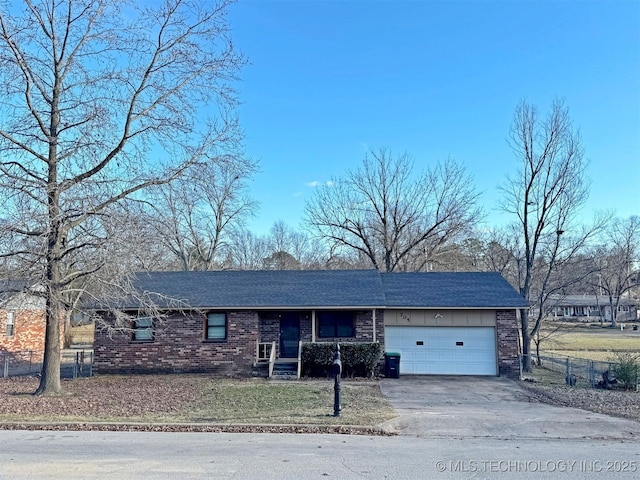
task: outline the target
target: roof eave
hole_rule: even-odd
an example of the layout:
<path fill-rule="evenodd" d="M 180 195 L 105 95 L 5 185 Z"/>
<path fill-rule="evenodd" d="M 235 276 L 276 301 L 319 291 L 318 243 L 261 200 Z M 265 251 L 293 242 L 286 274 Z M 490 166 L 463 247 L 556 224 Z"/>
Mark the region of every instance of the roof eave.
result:
<path fill-rule="evenodd" d="M 500 310 L 523 309 L 529 309 L 530 305 L 524 306 L 455 306 L 439 306 L 435 305 L 429 306 L 413 306 L 393 305 L 389 305 L 384 308 L 387 309 L 404 309 L 408 310 L 429 309 L 454 310 Z"/>

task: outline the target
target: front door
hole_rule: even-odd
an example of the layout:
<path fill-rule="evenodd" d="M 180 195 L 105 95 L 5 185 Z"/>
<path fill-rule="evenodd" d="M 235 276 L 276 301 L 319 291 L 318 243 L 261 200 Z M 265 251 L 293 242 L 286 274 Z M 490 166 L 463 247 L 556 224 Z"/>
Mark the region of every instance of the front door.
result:
<path fill-rule="evenodd" d="M 280 322 L 280 358 L 297 358 L 300 338 L 300 319 L 298 313 L 287 313 L 281 315 Z"/>

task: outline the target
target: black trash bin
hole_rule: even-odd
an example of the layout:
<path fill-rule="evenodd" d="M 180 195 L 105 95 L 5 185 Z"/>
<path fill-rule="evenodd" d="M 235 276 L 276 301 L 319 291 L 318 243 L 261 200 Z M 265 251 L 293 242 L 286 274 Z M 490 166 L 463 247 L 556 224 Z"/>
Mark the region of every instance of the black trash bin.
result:
<path fill-rule="evenodd" d="M 633 330 L 636 331 L 638 331 L 638 325 L 636 324 L 633 325 Z"/>
<path fill-rule="evenodd" d="M 385 355 L 385 376 L 388 378 L 400 378 L 400 353 L 392 352 L 386 352 Z"/>

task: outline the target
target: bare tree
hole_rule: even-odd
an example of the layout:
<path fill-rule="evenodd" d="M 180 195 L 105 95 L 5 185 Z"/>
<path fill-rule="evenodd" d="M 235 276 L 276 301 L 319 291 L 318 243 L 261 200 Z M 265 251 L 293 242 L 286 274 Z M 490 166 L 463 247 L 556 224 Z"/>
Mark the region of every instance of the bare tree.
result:
<path fill-rule="evenodd" d="M 264 259 L 270 255 L 270 251 L 268 243 L 268 239 L 254 234 L 250 231 L 246 229 L 234 229 L 231 233 L 228 248 L 224 249 L 226 254 L 225 265 L 231 268 L 243 270 L 259 270 L 263 268 L 264 264 Z"/>
<path fill-rule="evenodd" d="M 256 164 L 239 156 L 230 156 L 217 162 L 193 167 L 181 178 L 170 184 L 152 189 L 148 204 L 152 212 L 148 219 L 156 232 L 155 236 L 177 260 L 180 270 L 215 270 L 223 267 L 222 248 L 228 237 L 231 230 L 241 228 L 247 217 L 254 212 L 257 203 L 248 196 L 246 184 L 256 170 Z"/>
<path fill-rule="evenodd" d="M 268 235 L 258 236 L 245 229 L 234 229 L 229 242 L 225 247 L 226 257 L 225 264 L 226 268 L 249 269 L 258 269 L 294 270 L 328 268 L 323 246 L 309 237 L 306 233 L 293 229 L 280 219 L 272 225 Z"/>
<path fill-rule="evenodd" d="M 544 304 L 550 294 L 562 284 L 556 277 L 562 273 L 562 265 L 570 262 L 587 246 L 588 242 L 602 225 L 602 218 L 589 227 L 579 226 L 577 216 L 588 195 L 589 187 L 585 173 L 586 164 L 580 134 L 572 125 L 568 110 L 560 100 L 554 102 L 548 115 L 541 119 L 535 106 L 523 101 L 516 108 L 508 142 L 520 164 L 518 171 L 507 180 L 502 187 L 504 195 L 501 205 L 504 211 L 514 215 L 517 219 L 513 227 L 517 233 L 517 242 L 512 252 L 517 271 L 517 285 L 521 294 L 536 307 L 532 327 L 527 309 L 520 310 L 522 345 L 525 372 L 531 370 L 530 346 L 532 337 L 538 332 L 544 317 Z"/>
<path fill-rule="evenodd" d="M 325 263 L 324 258 L 325 256 L 323 246 L 318 242 L 311 239 L 307 233 L 302 231 L 298 231 L 290 227 L 284 222 L 280 220 L 275 222 L 272 227 L 268 239 L 268 243 L 271 254 L 265 262 L 265 268 L 288 269 L 306 269 L 321 268 Z"/>
<path fill-rule="evenodd" d="M 109 233 L 102 218 L 122 199 L 139 196 L 144 189 L 173 181 L 195 164 L 215 162 L 228 145 L 235 144 L 239 134 L 233 111 L 236 102 L 230 84 L 244 60 L 232 48 L 226 20 L 228 1 L 166 0 L 161 2 L 124 4 L 115 0 L 26 0 L 20 9 L 3 3 L 0 7 L 0 77 L 4 89 L 0 102 L 0 191 L 5 209 L 5 230 L 23 239 L 3 255 L 19 256 L 29 275 L 45 288 L 47 322 L 44 363 L 38 394 L 60 392 L 59 322 L 66 312 L 65 291 L 81 278 L 88 278 L 107 265 L 82 262 L 80 252 L 99 251 Z"/>
<path fill-rule="evenodd" d="M 612 327 L 617 325 L 617 313 L 622 297 L 638 285 L 640 274 L 640 217 L 632 216 L 626 219 L 616 219 L 610 223 L 604 232 L 603 238 L 593 254 L 593 258 L 595 274 L 590 276 L 591 284 L 597 294 L 605 296 L 610 308 Z"/>
<path fill-rule="evenodd" d="M 376 152 L 372 151 L 366 156 L 361 167 L 354 171 L 349 171 L 345 176 L 319 188 L 306 206 L 306 219 L 311 231 L 333 246 L 354 251 L 367 258 L 374 268 L 390 272 L 401 268 L 417 270 L 425 265 L 424 258 L 450 242 L 473 225 L 480 215 L 476 206 L 477 196 L 471 185 L 471 180 L 462 166 L 450 159 L 423 173 L 413 176 L 413 163 L 408 155 L 393 156 L 388 150 L 381 149 Z M 419 252 L 420 265 L 406 265 L 414 252 Z"/>
<path fill-rule="evenodd" d="M 518 274 L 521 270 L 518 262 L 522 257 L 520 246 L 518 239 L 518 230 L 512 225 L 506 229 L 496 228 L 487 231 L 483 237 L 484 243 L 483 253 L 481 261 L 483 270 L 498 272 L 517 289 L 519 284 L 519 279 Z"/>

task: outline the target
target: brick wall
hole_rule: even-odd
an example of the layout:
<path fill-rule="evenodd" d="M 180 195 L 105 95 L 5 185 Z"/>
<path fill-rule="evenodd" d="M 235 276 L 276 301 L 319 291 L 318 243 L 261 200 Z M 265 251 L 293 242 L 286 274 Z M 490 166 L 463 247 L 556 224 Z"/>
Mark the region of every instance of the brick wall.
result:
<path fill-rule="evenodd" d="M 496 310 L 496 324 L 498 347 L 498 360 L 499 374 L 514 379 L 519 379 L 519 361 L 518 356 L 519 334 L 517 319 L 515 310 Z"/>
<path fill-rule="evenodd" d="M 261 314 L 259 317 L 259 341 L 263 343 L 270 343 L 275 341 L 277 345 L 279 341 L 280 324 L 279 317 L 277 314 Z"/>
<path fill-rule="evenodd" d="M 94 370 L 97 374 L 116 373 L 157 373 L 208 372 L 224 376 L 250 376 L 255 356 L 256 342 L 258 338 L 258 316 L 256 312 L 245 311 L 227 312 L 228 331 L 226 340 L 208 341 L 204 338 L 206 315 L 195 313 L 174 313 L 161 321 L 154 323 L 154 340 L 149 342 L 133 342 L 131 332 L 117 333 L 111 340 L 104 328 L 96 327 L 94 347 Z"/>
<path fill-rule="evenodd" d="M 300 337 L 302 342 L 311 342 L 313 337 L 312 336 L 312 328 L 311 311 L 307 315 L 302 315 L 300 325 Z"/>
<path fill-rule="evenodd" d="M 40 352 L 44 350 L 44 344 L 46 324 L 45 314 L 43 310 L 14 310 L 14 333 L 11 337 L 6 335 L 8 310 L 0 310 L 0 351 L 12 352 L 31 351 L 36 351 Z"/>
<path fill-rule="evenodd" d="M 376 310 L 376 341 L 381 344 L 381 351 L 385 353 L 385 344 L 384 321 L 384 310 Z"/>

